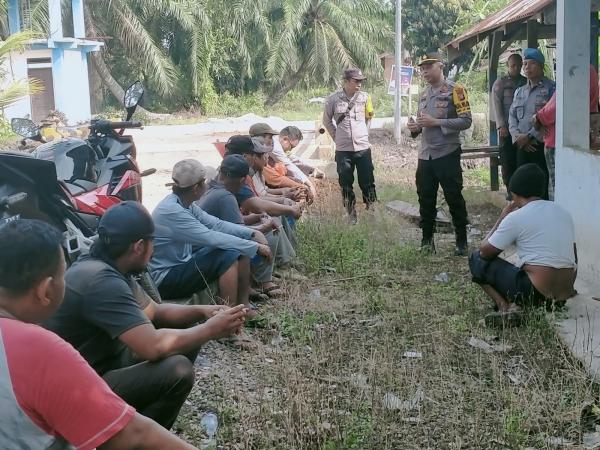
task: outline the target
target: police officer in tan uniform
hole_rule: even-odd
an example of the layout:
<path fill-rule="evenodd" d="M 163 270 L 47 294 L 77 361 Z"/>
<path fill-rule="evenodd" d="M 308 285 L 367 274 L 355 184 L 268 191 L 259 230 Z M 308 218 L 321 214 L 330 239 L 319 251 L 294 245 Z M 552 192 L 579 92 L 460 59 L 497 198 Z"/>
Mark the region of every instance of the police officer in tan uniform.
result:
<path fill-rule="evenodd" d="M 527 83 L 516 90 L 509 114 L 509 130 L 517 150 L 517 167 L 529 163 L 535 163 L 543 170 L 548 180 L 549 174 L 544 153 L 544 132 L 535 128 L 533 122 L 533 117 L 551 98 L 555 90 L 555 83 L 544 75 L 545 58 L 538 48 L 526 48 L 523 53 L 524 66 L 523 71 L 527 79 Z M 546 189 L 542 198 L 548 200 L 548 190 Z"/>
<path fill-rule="evenodd" d="M 466 204 L 462 194 L 463 182 L 460 160 L 461 154 L 460 131 L 468 129 L 472 125 L 471 111 L 466 90 L 463 86 L 445 78 L 443 71 L 444 64 L 440 53 L 434 52 L 426 55 L 419 64 L 421 74 L 428 86 L 420 98 L 417 119 L 409 118 L 408 127 L 413 138 L 421 134 L 421 146 L 416 176 L 417 191 L 419 200 L 422 235 L 421 251 L 435 252 L 434 239 L 438 185 L 441 185 L 446 201 L 449 207 L 456 235 L 455 255 L 464 256 L 468 253 L 466 227 L 468 223 Z"/>
<path fill-rule="evenodd" d="M 365 206 L 369 209 L 377 199 L 373 171 L 374 171 L 369 140 L 369 127 L 373 114 L 373 106 L 369 95 L 365 92 L 361 91 L 362 83 L 366 78 L 359 69 L 354 68 L 345 70 L 343 89 L 330 95 L 325 102 L 323 118 L 323 125 L 335 142 L 336 148 L 336 158 L 338 176 L 345 208 L 352 223 L 356 222 L 355 196 L 353 188 L 355 167 L 357 172 L 358 182 L 361 189 Z"/>
<path fill-rule="evenodd" d="M 504 184 L 508 188 L 510 180 L 517 166 L 517 150 L 512 141 L 509 129 L 509 114 L 513 99 L 516 89 L 526 84 L 527 80 L 521 73 L 523 63 L 520 55 L 515 53 L 510 56 L 507 61 L 508 75 L 498 79 L 494 84 L 492 88 L 492 106 L 498 137 L 502 175 Z"/>

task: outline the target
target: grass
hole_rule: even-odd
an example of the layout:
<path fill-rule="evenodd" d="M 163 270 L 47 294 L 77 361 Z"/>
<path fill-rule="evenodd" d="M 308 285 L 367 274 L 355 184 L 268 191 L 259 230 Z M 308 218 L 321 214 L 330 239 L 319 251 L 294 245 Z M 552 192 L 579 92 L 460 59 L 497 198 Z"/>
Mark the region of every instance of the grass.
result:
<path fill-rule="evenodd" d="M 418 229 L 380 209 L 374 216 L 361 214 L 358 226 L 348 226 L 343 218 L 336 185 L 324 184 L 319 203 L 311 209 L 309 217 L 298 225 L 300 259 L 310 282 L 286 284 L 289 296 L 262 308 L 268 326 L 252 331 L 260 346 L 246 353 L 216 344 L 205 351 L 216 366 L 203 371 L 178 424 L 179 433 L 196 444 L 202 436 L 192 425 L 197 411 L 215 411 L 220 418 L 219 444 L 228 449 L 495 449 L 550 448 L 545 440 L 552 435 L 578 442 L 588 425 L 580 421 L 581 407 L 587 399 L 598 399 L 598 388 L 562 346 L 552 325 L 561 315 L 538 310 L 529 312 L 522 327 L 513 329 L 487 329 L 480 320 L 492 308 L 477 285 L 471 283 L 465 259 L 451 256 L 452 236 L 438 234 L 438 254 L 424 257 L 417 251 Z M 476 171 L 466 175 L 471 184 L 467 197 L 470 209 L 488 216 L 484 223 L 494 222 L 498 209 L 486 204 L 481 192 L 486 180 Z M 414 201 L 411 184 L 392 183 L 379 171 L 381 194 L 389 200 L 397 195 Z M 425 397 L 410 409 L 390 410 L 384 406 L 383 397 L 391 393 L 402 401 L 412 398 L 420 388 Z M 467 345 L 471 336 L 512 347 L 504 353 L 486 353 Z M 403 358 L 404 351 L 422 351 L 422 359 Z M 449 283 L 434 282 L 435 274 L 448 272 Z M 310 296 L 313 289 L 320 289 L 320 298 Z"/>

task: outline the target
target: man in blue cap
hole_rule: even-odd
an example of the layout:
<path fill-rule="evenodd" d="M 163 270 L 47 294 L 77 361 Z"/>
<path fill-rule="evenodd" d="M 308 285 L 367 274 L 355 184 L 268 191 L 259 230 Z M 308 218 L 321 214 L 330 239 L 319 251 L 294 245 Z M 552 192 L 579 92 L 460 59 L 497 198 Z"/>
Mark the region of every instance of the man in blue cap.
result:
<path fill-rule="evenodd" d="M 544 154 L 544 137 L 542 132 L 535 129 L 532 120 L 533 116 L 548 102 L 555 90 L 555 83 L 544 76 L 544 68 L 545 58 L 538 49 L 528 48 L 523 51 L 523 70 L 528 82 L 515 91 L 514 99 L 509 114 L 509 131 L 517 150 L 517 167 L 530 163 L 536 163 L 548 178 L 548 171 Z M 547 188 L 542 198 L 548 199 Z"/>

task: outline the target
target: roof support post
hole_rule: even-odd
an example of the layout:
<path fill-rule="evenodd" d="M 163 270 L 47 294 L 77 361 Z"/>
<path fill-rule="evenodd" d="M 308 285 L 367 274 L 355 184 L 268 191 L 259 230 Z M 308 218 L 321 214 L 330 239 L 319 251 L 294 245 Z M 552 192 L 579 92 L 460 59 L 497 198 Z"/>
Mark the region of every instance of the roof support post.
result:
<path fill-rule="evenodd" d="M 591 53 L 590 58 L 590 62 L 598 71 L 599 55 L 599 41 L 600 21 L 598 17 L 598 12 L 592 12 L 591 17 L 591 42 L 590 49 Z"/>
<path fill-rule="evenodd" d="M 537 20 L 527 20 L 527 48 L 538 48 L 538 37 L 537 28 L 538 24 Z"/>
<path fill-rule="evenodd" d="M 497 31 L 488 37 L 488 102 L 489 108 L 488 112 L 490 132 L 489 133 L 489 145 L 498 145 L 496 129 L 491 99 L 492 93 L 492 88 L 497 78 L 498 67 L 501 51 L 503 32 L 501 31 Z"/>

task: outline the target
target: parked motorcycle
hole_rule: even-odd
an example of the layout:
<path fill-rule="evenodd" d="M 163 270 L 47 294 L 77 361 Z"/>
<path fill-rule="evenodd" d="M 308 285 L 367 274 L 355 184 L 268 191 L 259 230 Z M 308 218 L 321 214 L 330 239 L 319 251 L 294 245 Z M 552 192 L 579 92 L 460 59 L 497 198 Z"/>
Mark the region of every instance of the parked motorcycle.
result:
<path fill-rule="evenodd" d="M 123 134 L 125 129 L 142 128 L 142 123 L 130 121 L 145 92 L 142 85 L 138 80 L 125 91 L 124 103 L 127 113 L 126 121 L 114 122 L 106 120 L 93 120 L 90 125 L 90 133 L 86 140 L 70 137 L 42 144 L 30 154 L 33 158 L 55 162 L 57 179 L 62 181 L 72 196 L 77 210 L 83 213 L 97 216 L 96 220 L 111 206 L 125 200 L 142 201 L 141 177 L 156 173 L 155 168 L 140 172 L 136 159 L 136 148 L 132 136 Z M 29 119 L 16 118 L 11 121 L 12 130 L 26 139 L 43 141 L 39 127 Z"/>

